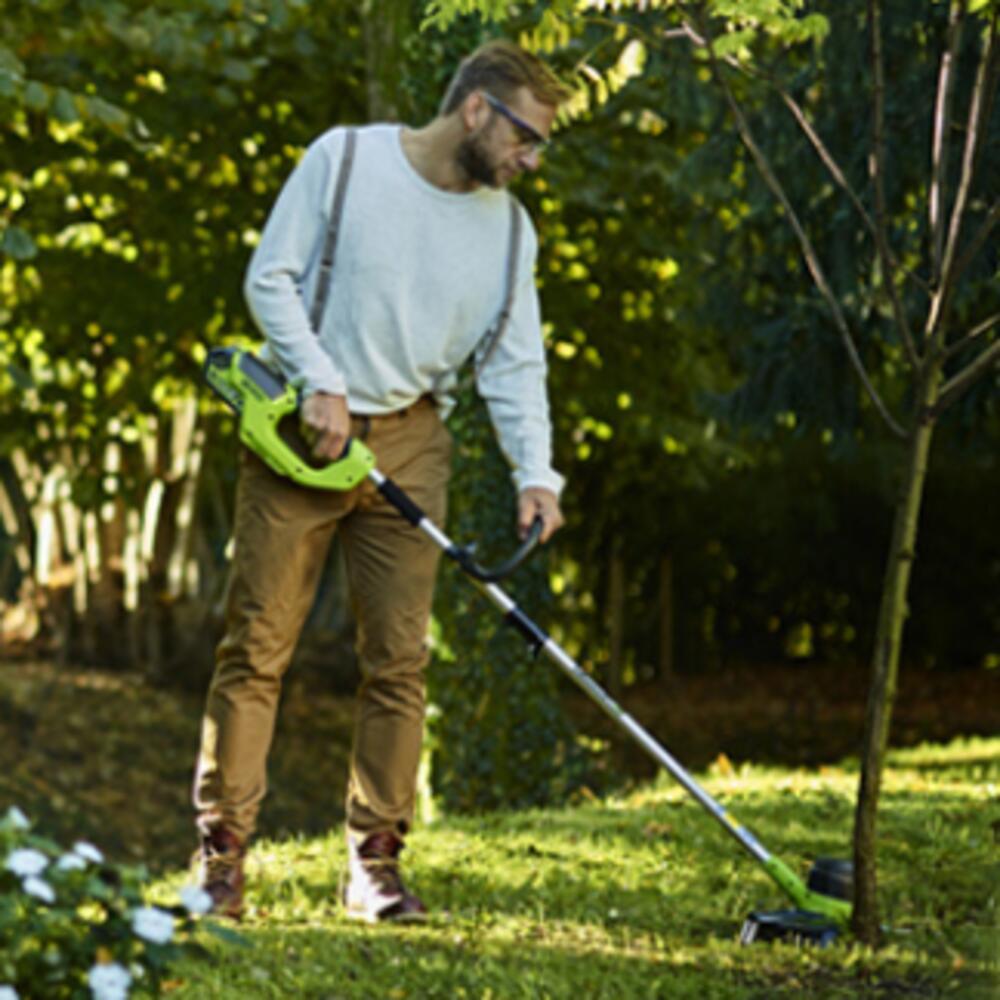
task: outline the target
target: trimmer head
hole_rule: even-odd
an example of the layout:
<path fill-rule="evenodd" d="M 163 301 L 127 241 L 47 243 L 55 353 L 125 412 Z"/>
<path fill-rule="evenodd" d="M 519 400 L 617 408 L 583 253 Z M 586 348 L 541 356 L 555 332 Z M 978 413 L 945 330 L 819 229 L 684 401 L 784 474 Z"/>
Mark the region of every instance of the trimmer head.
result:
<path fill-rule="evenodd" d="M 843 928 L 843 923 L 831 917 L 830 913 L 820 913 L 798 908 L 773 911 L 753 911 L 744 922 L 740 935 L 740 944 L 747 945 L 757 942 L 785 940 L 798 945 L 816 945 L 824 948 L 836 939 Z M 806 887 L 812 894 L 849 902 L 853 896 L 853 866 L 850 861 L 831 858 L 818 858 L 809 871 Z"/>
<path fill-rule="evenodd" d="M 742 927 L 739 940 L 742 945 L 778 940 L 784 940 L 797 945 L 816 945 L 824 948 L 836 939 L 841 928 L 827 916 L 797 909 L 771 911 L 754 911 L 749 914 Z"/>

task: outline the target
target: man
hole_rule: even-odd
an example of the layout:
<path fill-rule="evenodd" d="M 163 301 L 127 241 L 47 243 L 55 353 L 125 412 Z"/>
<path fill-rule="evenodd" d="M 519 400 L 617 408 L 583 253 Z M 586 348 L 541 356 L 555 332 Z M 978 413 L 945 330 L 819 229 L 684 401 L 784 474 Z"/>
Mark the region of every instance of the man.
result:
<path fill-rule="evenodd" d="M 565 89 L 541 61 L 510 43 L 495 41 L 480 48 L 461 63 L 436 118 L 421 129 L 382 124 L 359 129 L 330 272 L 320 266 L 346 141 L 345 129 L 333 129 L 311 144 L 279 196 L 249 267 L 245 288 L 251 310 L 268 343 L 263 356 L 302 391 L 301 421 L 318 459 L 336 460 L 352 434 L 365 440 L 387 473 L 439 524 L 444 520 L 451 438 L 443 423 L 458 370 L 470 356 L 478 356 L 477 382 L 518 486 L 518 531 L 542 517 L 544 542 L 561 526 L 560 477 L 552 468 L 544 354 L 533 274 L 536 242 L 530 223 L 522 225 L 509 321 L 487 351 L 482 342 L 503 307 L 514 217 L 525 215 L 504 188 L 522 173 L 535 170 Z M 229 587 L 226 624 L 207 701 L 194 792 L 201 839 L 201 880 L 219 913 L 237 918 L 242 910 L 244 853 L 267 785 L 265 772 L 282 678 L 310 605 L 333 531 L 342 541 L 358 626 L 358 655 L 362 677 L 346 804 L 350 875 L 345 901 L 350 915 L 366 920 L 419 918 L 426 908 L 402 881 L 397 860 L 412 821 L 424 715 L 426 637 L 439 549 L 395 512 L 368 483 L 346 494 L 307 489 L 276 475 L 248 451 L 243 453 L 237 497 L 234 559 Z M 323 282 L 327 301 L 314 332 L 309 313 Z"/>

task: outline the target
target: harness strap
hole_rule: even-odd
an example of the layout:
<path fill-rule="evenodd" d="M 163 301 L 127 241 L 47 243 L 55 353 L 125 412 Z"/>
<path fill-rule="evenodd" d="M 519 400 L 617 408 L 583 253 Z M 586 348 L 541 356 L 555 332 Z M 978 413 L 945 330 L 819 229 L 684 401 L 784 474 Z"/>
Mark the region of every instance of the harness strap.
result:
<path fill-rule="evenodd" d="M 317 284 L 317 290 L 310 315 L 310 320 L 314 333 L 319 334 L 322 319 L 330 289 L 331 275 L 334 263 L 341 219 L 342 217 L 348 182 L 353 164 L 357 135 L 354 129 L 348 128 L 330 213 L 330 220 L 325 237 Z"/>
<path fill-rule="evenodd" d="M 511 195 L 509 199 L 510 215 L 510 229 L 506 275 L 505 295 L 501 310 L 493 326 L 486 331 L 477 349 L 474 374 L 478 376 L 492 355 L 509 322 L 516 288 L 522 219 L 516 200 Z"/>
<path fill-rule="evenodd" d="M 320 262 L 316 294 L 310 313 L 310 321 L 313 331 L 318 335 L 330 291 L 331 279 L 348 184 L 354 160 L 357 138 L 356 129 L 347 129 L 346 136 Z M 522 217 L 516 200 L 509 196 L 510 224 L 504 298 L 501 309 L 495 321 L 482 337 L 475 351 L 474 372 L 461 384 L 459 390 L 475 380 L 491 357 L 509 323 L 516 287 L 522 224 Z"/>

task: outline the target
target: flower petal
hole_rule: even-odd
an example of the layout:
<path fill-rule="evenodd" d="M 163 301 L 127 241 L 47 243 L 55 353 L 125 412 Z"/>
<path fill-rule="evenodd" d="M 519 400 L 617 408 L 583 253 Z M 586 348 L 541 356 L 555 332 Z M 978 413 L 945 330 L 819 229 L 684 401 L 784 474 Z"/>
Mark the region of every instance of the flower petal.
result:
<path fill-rule="evenodd" d="M 37 850 L 29 848 L 23 848 L 12 851 L 8 856 L 5 863 L 5 868 L 22 877 L 39 875 L 48 866 L 49 860 L 44 854 Z"/>
<path fill-rule="evenodd" d="M 44 880 L 35 876 L 29 876 L 24 881 L 22 885 L 25 892 L 49 904 L 55 903 L 56 895 L 51 885 Z"/>

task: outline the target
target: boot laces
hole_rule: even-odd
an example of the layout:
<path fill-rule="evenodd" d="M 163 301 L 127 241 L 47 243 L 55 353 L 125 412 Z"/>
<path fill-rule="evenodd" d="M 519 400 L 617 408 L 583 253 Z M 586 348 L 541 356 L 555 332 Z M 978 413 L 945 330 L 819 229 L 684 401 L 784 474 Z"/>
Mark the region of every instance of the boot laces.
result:
<path fill-rule="evenodd" d="M 406 890 L 397 861 L 393 858 L 370 858 L 362 860 L 363 867 L 380 893 L 386 896 L 405 896 Z"/>
<path fill-rule="evenodd" d="M 231 847 L 227 849 L 220 847 L 210 839 L 206 839 L 203 845 L 201 853 L 201 861 L 205 884 L 228 883 L 238 874 L 242 858 L 242 852 Z"/>

